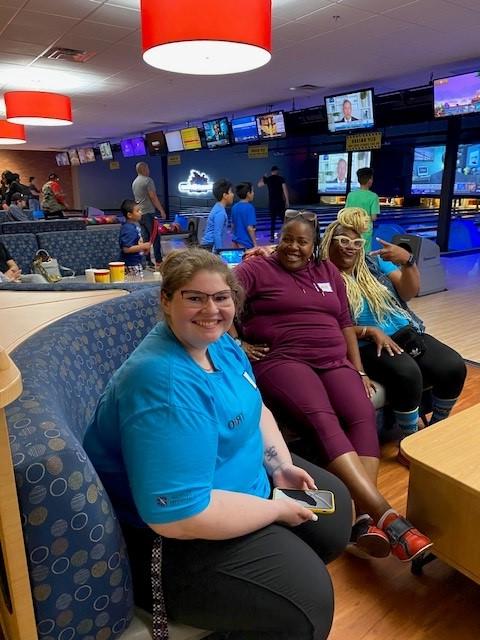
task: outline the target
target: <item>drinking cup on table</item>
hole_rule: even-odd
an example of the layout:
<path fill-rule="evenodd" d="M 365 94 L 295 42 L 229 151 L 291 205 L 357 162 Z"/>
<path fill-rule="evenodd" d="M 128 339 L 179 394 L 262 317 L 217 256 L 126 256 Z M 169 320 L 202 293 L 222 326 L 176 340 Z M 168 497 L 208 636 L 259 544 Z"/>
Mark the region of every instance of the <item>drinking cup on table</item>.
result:
<path fill-rule="evenodd" d="M 110 273 L 109 269 L 95 269 L 94 272 L 95 282 L 98 283 L 109 283 L 110 281 Z"/>
<path fill-rule="evenodd" d="M 95 269 L 91 268 L 87 269 L 85 269 L 85 274 L 86 282 L 89 283 L 95 283 Z"/>
<path fill-rule="evenodd" d="M 121 282 L 125 281 L 125 262 L 109 262 L 110 282 Z"/>

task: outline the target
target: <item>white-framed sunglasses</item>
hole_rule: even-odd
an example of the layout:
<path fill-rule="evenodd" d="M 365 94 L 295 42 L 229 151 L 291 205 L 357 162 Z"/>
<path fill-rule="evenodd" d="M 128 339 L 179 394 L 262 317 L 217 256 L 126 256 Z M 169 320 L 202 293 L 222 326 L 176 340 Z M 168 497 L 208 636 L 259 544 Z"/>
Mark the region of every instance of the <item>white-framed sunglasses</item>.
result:
<path fill-rule="evenodd" d="M 347 236 L 343 235 L 336 235 L 333 239 L 337 241 L 342 248 L 349 248 L 351 247 L 356 250 L 361 250 L 364 246 L 366 241 L 364 238 L 360 238 L 352 239 Z"/>

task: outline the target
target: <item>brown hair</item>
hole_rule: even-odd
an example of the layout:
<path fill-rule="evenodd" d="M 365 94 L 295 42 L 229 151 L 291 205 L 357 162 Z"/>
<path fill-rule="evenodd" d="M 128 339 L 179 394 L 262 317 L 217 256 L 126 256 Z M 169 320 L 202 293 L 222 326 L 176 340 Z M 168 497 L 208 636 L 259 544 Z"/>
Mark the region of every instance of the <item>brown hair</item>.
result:
<path fill-rule="evenodd" d="M 186 284 L 200 271 L 207 271 L 216 273 L 223 277 L 228 287 L 232 290 L 234 303 L 237 314 L 241 311 L 244 299 L 244 291 L 231 270 L 218 256 L 203 249 L 193 248 L 194 249 L 179 250 L 171 251 L 163 262 L 161 270 L 163 278 L 162 287 L 162 293 L 167 299 L 171 299 L 176 291 Z"/>

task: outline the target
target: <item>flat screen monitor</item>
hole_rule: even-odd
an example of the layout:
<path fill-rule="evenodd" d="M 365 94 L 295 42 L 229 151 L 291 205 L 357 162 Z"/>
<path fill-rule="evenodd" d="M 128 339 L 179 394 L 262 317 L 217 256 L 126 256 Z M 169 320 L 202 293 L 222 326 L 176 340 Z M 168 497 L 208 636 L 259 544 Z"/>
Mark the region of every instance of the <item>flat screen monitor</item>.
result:
<path fill-rule="evenodd" d="M 147 133 L 146 138 L 147 148 L 150 155 L 159 155 L 167 153 L 167 147 L 166 142 L 165 135 L 163 131 L 159 131 L 155 132 Z"/>
<path fill-rule="evenodd" d="M 346 194 L 348 165 L 348 152 L 339 153 L 319 154 L 318 177 L 318 193 L 324 194 L 341 195 Z M 368 151 L 352 153 L 351 190 L 355 190 L 360 188 L 356 175 L 357 169 L 370 166 L 372 152 Z"/>
<path fill-rule="evenodd" d="M 188 127 L 190 128 L 181 129 L 180 132 L 183 146 L 184 150 L 196 150 L 201 149 L 202 145 L 198 128 L 196 127 Z"/>
<path fill-rule="evenodd" d="M 233 268 L 242 262 L 246 249 L 244 248 L 233 248 L 235 249 L 228 248 L 223 249 L 219 249 L 218 254 L 223 261 L 231 268 Z"/>
<path fill-rule="evenodd" d="M 179 130 L 174 131 L 170 131 L 165 133 L 165 135 L 167 146 L 169 152 L 175 152 L 184 150 L 181 134 Z"/>
<path fill-rule="evenodd" d="M 440 195 L 443 175 L 445 152 L 446 148 L 444 144 L 434 146 L 423 146 L 414 148 L 414 157 L 412 173 L 412 182 L 411 191 L 412 195 Z"/>
<path fill-rule="evenodd" d="M 77 150 L 76 149 L 72 149 L 68 151 L 68 155 L 70 162 L 71 166 L 79 166 L 80 162 Z"/>
<path fill-rule="evenodd" d="M 81 164 L 85 164 L 93 162 L 95 162 L 95 156 L 94 149 L 91 147 L 86 147 L 84 148 L 78 148 L 77 150 L 79 158 Z"/>
<path fill-rule="evenodd" d="M 473 144 L 460 144 L 458 148 L 454 189 L 454 196 L 465 196 L 480 195 L 480 142 Z"/>
<path fill-rule="evenodd" d="M 259 139 L 264 140 L 280 138 L 286 137 L 285 121 L 283 111 L 279 111 L 270 113 L 258 115 L 256 118 L 258 135 Z"/>
<path fill-rule="evenodd" d="M 100 155 L 102 160 L 113 160 L 113 155 L 110 143 L 108 142 L 103 142 L 105 143 L 100 143 L 99 147 Z"/>
<path fill-rule="evenodd" d="M 70 162 L 68 152 L 61 152 L 56 154 L 56 162 L 57 166 L 69 166 Z"/>
<path fill-rule="evenodd" d="M 358 152 L 352 152 L 351 184 L 350 188 L 352 191 L 360 189 L 360 184 L 357 178 L 357 173 L 358 169 L 372 166 L 371 165 L 371 151 L 362 151 Z"/>
<path fill-rule="evenodd" d="M 230 132 L 228 119 L 226 117 L 223 117 L 208 121 L 203 122 L 203 126 L 207 145 L 208 148 L 214 148 L 222 146 L 226 146 L 230 144 Z"/>
<path fill-rule="evenodd" d="M 461 115 L 475 113 L 480 113 L 480 71 L 470 73 L 434 80 L 434 117 L 441 118 L 456 115 Z"/>
<path fill-rule="evenodd" d="M 143 137 L 134 137 L 136 138 L 122 139 L 120 143 L 123 157 L 127 157 L 132 157 L 142 155 L 146 155 L 145 143 Z"/>
<path fill-rule="evenodd" d="M 255 116 L 243 116 L 245 117 L 234 118 L 231 122 L 232 132 L 235 143 L 248 143 L 255 142 L 259 140 L 257 125 L 257 121 Z"/>
<path fill-rule="evenodd" d="M 374 97 L 373 89 L 366 89 L 343 94 L 325 97 L 325 104 L 328 124 L 328 128 L 331 133 L 338 133 L 353 130 L 370 129 L 375 126 L 374 117 L 373 99 Z"/>

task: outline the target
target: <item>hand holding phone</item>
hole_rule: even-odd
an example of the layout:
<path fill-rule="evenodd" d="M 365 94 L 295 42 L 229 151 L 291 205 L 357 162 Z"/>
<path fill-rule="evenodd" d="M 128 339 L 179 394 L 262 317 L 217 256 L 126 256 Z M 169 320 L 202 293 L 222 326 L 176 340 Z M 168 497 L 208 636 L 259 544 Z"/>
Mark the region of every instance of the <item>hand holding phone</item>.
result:
<path fill-rule="evenodd" d="M 314 513 L 331 514 L 335 512 L 335 504 L 334 495 L 331 491 L 325 490 L 307 490 L 287 489 L 275 488 L 273 492 L 273 500 L 277 499 L 295 501 L 303 507 L 309 509 Z"/>

